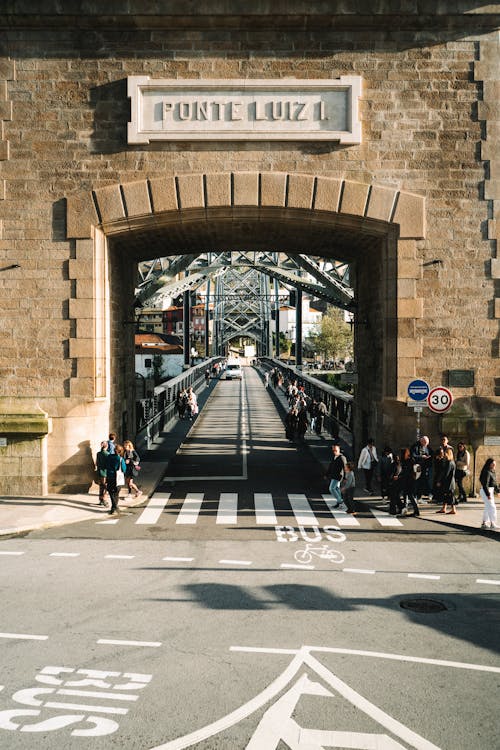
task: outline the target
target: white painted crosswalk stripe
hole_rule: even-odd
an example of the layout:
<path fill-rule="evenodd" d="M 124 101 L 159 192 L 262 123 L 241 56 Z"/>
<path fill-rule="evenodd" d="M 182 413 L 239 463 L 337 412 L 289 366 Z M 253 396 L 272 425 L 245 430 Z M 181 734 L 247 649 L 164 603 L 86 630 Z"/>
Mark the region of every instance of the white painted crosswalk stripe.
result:
<path fill-rule="evenodd" d="M 381 526 L 388 527 L 400 527 L 404 525 L 396 518 L 385 512 L 372 508 L 369 510 L 376 519 Z"/>
<path fill-rule="evenodd" d="M 217 515 L 216 523 L 218 524 L 233 525 L 238 523 L 238 519 L 237 515 L 238 511 L 238 493 L 221 493 Z"/>
<path fill-rule="evenodd" d="M 294 515 L 298 524 L 308 526 L 312 525 L 317 526 L 318 522 L 310 505 L 305 495 L 303 494 L 288 494 L 288 498 Z"/>
<path fill-rule="evenodd" d="M 203 493 L 187 493 L 183 504 L 176 521 L 177 524 L 196 524 L 199 516 L 204 495 Z"/>
<path fill-rule="evenodd" d="M 259 525 L 277 525 L 278 521 L 276 515 L 273 500 L 271 493 L 254 493 L 255 512 L 256 522 Z"/>
<path fill-rule="evenodd" d="M 151 525 L 156 523 L 160 517 L 166 506 L 170 497 L 170 493 L 155 493 L 148 503 L 146 507 L 139 518 L 137 519 L 136 524 L 141 525 Z"/>
<path fill-rule="evenodd" d="M 336 520 L 337 524 L 341 527 L 346 527 L 350 526 L 352 527 L 361 525 L 359 522 L 354 516 L 343 511 L 335 508 L 337 501 L 335 497 L 331 495 L 322 495 L 323 500 Z"/>

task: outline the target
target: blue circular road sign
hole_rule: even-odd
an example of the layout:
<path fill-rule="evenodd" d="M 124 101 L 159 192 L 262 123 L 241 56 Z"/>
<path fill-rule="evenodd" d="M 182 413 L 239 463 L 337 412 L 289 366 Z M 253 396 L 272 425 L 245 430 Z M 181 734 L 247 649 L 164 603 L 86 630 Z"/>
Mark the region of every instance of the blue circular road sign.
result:
<path fill-rule="evenodd" d="M 417 379 L 411 382 L 408 387 L 407 391 L 410 398 L 415 401 L 425 401 L 427 398 L 430 391 L 429 384 L 425 381 Z"/>

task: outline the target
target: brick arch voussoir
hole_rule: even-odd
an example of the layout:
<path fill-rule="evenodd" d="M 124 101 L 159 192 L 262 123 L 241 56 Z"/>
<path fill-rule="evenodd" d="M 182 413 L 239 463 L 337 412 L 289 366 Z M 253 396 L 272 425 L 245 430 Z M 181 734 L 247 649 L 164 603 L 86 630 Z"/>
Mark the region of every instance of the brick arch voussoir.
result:
<path fill-rule="evenodd" d="M 341 214 L 376 220 L 399 225 L 399 239 L 420 239 L 425 237 L 425 200 L 422 196 L 386 187 L 337 178 L 298 173 L 241 171 L 173 175 L 113 184 L 67 197 L 67 237 L 76 239 L 91 238 L 93 226 L 100 226 L 104 229 L 125 222 L 129 227 L 136 220 L 144 220 L 162 213 L 199 209 L 245 207 L 275 207 Z"/>

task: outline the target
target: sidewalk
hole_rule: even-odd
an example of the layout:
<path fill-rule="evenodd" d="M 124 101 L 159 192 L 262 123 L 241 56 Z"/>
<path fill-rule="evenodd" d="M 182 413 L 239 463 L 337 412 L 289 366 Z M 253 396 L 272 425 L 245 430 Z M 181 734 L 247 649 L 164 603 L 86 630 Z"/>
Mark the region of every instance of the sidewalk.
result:
<path fill-rule="evenodd" d="M 99 505 L 97 484 L 93 483 L 87 494 L 58 494 L 43 496 L 0 497 L 0 538 L 11 535 L 92 519 L 107 518 L 107 509 Z M 166 471 L 170 461 L 194 424 L 188 420 L 176 420 L 171 428 L 156 439 L 148 452 L 141 455 L 141 470 L 136 482 L 143 493 L 138 498 L 128 495 L 127 488 L 122 488 L 120 493 L 119 508 L 124 509 L 144 504 L 151 497 Z M 200 411 L 212 393 L 216 381 L 211 381 L 210 389 L 202 385 L 197 394 Z"/>

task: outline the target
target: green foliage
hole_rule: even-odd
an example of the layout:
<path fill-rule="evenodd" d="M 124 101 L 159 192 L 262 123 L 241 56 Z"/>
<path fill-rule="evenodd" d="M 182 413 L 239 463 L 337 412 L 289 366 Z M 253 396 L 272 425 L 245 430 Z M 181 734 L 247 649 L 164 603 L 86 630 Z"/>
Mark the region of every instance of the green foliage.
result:
<path fill-rule="evenodd" d="M 320 354 L 321 358 L 326 360 L 352 358 L 353 350 L 353 334 L 350 325 L 345 322 L 343 311 L 337 308 L 330 306 L 325 314 L 322 318 L 319 331 L 315 334 L 308 337 L 307 341 L 310 348 Z"/>

